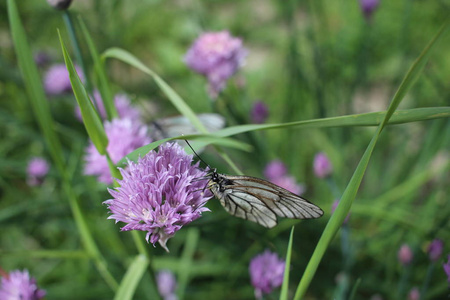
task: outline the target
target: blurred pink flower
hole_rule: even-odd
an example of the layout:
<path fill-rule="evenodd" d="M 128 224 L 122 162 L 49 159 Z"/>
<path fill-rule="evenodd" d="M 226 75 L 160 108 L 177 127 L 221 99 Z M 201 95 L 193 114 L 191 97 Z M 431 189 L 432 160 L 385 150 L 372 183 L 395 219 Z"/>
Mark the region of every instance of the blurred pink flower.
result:
<path fill-rule="evenodd" d="M 40 157 L 33 157 L 29 162 L 27 168 L 27 183 L 31 186 L 36 186 L 42 184 L 43 179 L 47 174 L 49 170 L 49 166 L 47 161 L 44 159 Z"/>
<path fill-rule="evenodd" d="M 331 163 L 325 153 L 321 152 L 315 155 L 313 164 L 314 174 L 319 178 L 324 178 L 328 176 L 332 173 L 332 167 Z"/>
<path fill-rule="evenodd" d="M 372 15 L 375 11 L 379 4 L 379 0 L 359 0 L 360 6 L 366 20 L 370 21 L 372 17 Z"/>
<path fill-rule="evenodd" d="M 430 260 L 434 262 L 438 260 L 441 256 L 443 251 L 444 244 L 442 240 L 438 239 L 434 239 L 429 245 L 427 251 L 429 255 Z"/>
<path fill-rule="evenodd" d="M 255 297 L 262 300 L 263 294 L 269 294 L 273 289 L 278 287 L 282 285 L 285 266 L 285 261 L 278 257 L 277 253 L 273 253 L 267 250 L 265 252 L 254 257 L 251 261 L 249 266 L 249 270 L 251 282 L 255 289 Z"/>
<path fill-rule="evenodd" d="M 413 257 L 413 254 L 411 249 L 407 244 L 403 244 L 400 248 L 398 252 L 398 258 L 400 262 L 404 265 L 408 265 L 412 261 Z"/>
<path fill-rule="evenodd" d="M 411 289 L 408 295 L 408 300 L 419 300 L 420 298 L 420 293 L 418 288 L 416 287 L 415 287 Z"/>
<path fill-rule="evenodd" d="M 196 39 L 185 55 L 184 60 L 191 69 L 207 77 L 209 84 L 209 93 L 212 98 L 216 98 L 221 91 L 225 88 L 226 81 L 237 72 L 240 67 L 244 64 L 244 59 L 247 55 L 247 51 L 243 46 L 242 39 L 231 36 L 228 31 L 223 31 L 219 32 L 206 32 Z"/>
<path fill-rule="evenodd" d="M 44 82 L 44 87 L 47 94 L 52 95 L 58 95 L 66 93 L 72 91 L 72 89 L 70 81 L 69 74 L 66 68 L 65 64 L 57 64 L 50 67 L 47 71 L 45 75 Z M 83 73 L 79 67 L 75 66 L 76 71 L 82 82 L 86 81 L 85 80 Z"/>
<path fill-rule="evenodd" d="M 1 278 L 0 291 L 0 300 L 38 300 L 43 299 L 46 293 L 45 290 L 39 289 L 36 283 L 36 279 L 30 276 L 27 270 L 19 271 L 21 270 L 14 270 L 5 276 Z"/>
<path fill-rule="evenodd" d="M 252 122 L 256 124 L 260 124 L 265 123 L 266 120 L 269 114 L 268 108 L 266 104 L 264 102 L 260 101 L 256 101 L 253 105 L 251 112 L 251 118 Z"/>
<path fill-rule="evenodd" d="M 287 174 L 287 169 L 285 165 L 282 161 L 277 159 L 278 160 L 273 160 L 267 164 L 264 170 L 264 175 L 266 178 L 270 180 L 279 177 L 283 176 Z"/>

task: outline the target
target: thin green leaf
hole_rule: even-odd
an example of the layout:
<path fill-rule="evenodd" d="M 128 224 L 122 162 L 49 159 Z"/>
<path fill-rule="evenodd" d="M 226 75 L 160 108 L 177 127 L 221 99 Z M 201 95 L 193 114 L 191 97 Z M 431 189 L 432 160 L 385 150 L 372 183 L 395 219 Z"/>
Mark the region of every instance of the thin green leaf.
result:
<path fill-rule="evenodd" d="M 270 124 L 254 124 L 235 126 L 225 128 L 214 133 L 217 136 L 229 136 L 252 131 L 289 128 L 314 128 L 335 127 L 358 126 L 378 126 L 386 115 L 385 111 L 377 112 L 351 115 L 334 117 L 308 120 L 284 123 Z M 389 125 L 394 124 L 398 124 L 450 117 L 450 107 L 431 107 L 429 108 L 420 108 L 396 111 L 388 123 Z"/>
<path fill-rule="evenodd" d="M 100 59 L 100 57 L 90 34 L 86 26 L 81 17 L 79 17 L 79 21 L 84 38 L 88 46 L 94 65 L 94 69 L 98 84 L 98 86 L 107 115 L 109 120 L 111 120 L 118 117 L 118 113 L 113 101 L 113 96 L 110 88 L 108 79 L 105 70 L 104 61 Z"/>
<path fill-rule="evenodd" d="M 103 53 L 102 58 L 115 58 L 120 60 L 133 66 L 147 74 L 151 76 L 166 95 L 178 111 L 188 119 L 196 129 L 202 133 L 208 133 L 207 129 L 204 126 L 196 115 L 180 96 L 160 77 L 153 71 L 143 64 L 140 60 L 130 53 L 125 50 L 118 48 L 110 48 Z"/>
<path fill-rule="evenodd" d="M 212 144 L 238 149 L 245 151 L 251 151 L 252 147 L 245 143 L 228 138 L 218 137 L 212 135 L 196 134 L 192 135 L 186 135 L 159 140 L 146 145 L 139 148 L 130 153 L 120 160 L 116 165 L 120 166 L 127 162 L 127 158 L 132 161 L 137 161 L 138 158 L 143 156 L 160 145 L 166 142 L 174 140 L 190 140 L 199 141 L 198 144 L 195 142 L 191 145 L 196 149 Z"/>
<path fill-rule="evenodd" d="M 357 289 L 358 289 L 361 282 L 361 278 L 358 278 L 353 287 L 349 297 L 349 300 L 353 300 L 355 297 Z"/>
<path fill-rule="evenodd" d="M 448 21 L 437 34 L 415 62 L 406 75 L 399 87 L 390 104 L 386 114 L 383 120 L 378 127 L 376 132 L 369 144 L 354 173 L 335 211 L 328 222 L 304 273 L 296 291 L 294 299 L 301 299 L 309 286 L 328 246 L 340 227 L 348 213 L 356 196 L 358 190 L 371 156 L 381 132 L 400 103 L 404 96 L 418 77 L 424 66 L 429 55 L 430 51 L 442 35 L 448 24 Z"/>
<path fill-rule="evenodd" d="M 116 300 L 125 300 L 132 299 L 135 292 L 137 286 L 149 264 L 148 259 L 144 255 L 140 254 L 141 255 L 137 255 L 129 267 L 122 280 L 116 294 L 114 298 Z"/>
<path fill-rule="evenodd" d="M 69 75 L 73 91 L 81 111 L 83 122 L 90 138 L 99 153 L 102 155 L 106 155 L 106 148 L 108 144 L 108 140 L 101 120 L 94 107 L 75 69 L 71 59 L 67 51 L 59 31 L 58 32 L 61 46 L 65 62 Z"/>
<path fill-rule="evenodd" d="M 185 246 L 183 252 L 181 256 L 180 263 L 178 271 L 178 293 L 179 299 L 183 299 L 185 291 L 189 281 L 191 275 L 190 270 L 192 269 L 192 265 L 194 254 L 198 244 L 199 236 L 199 231 L 196 227 L 192 227 L 187 231 Z"/>
<path fill-rule="evenodd" d="M 289 278 L 292 249 L 294 226 L 292 226 L 289 239 L 288 246 L 285 263 L 285 267 L 283 280 L 280 297 L 280 300 L 287 300 L 288 298 Z"/>

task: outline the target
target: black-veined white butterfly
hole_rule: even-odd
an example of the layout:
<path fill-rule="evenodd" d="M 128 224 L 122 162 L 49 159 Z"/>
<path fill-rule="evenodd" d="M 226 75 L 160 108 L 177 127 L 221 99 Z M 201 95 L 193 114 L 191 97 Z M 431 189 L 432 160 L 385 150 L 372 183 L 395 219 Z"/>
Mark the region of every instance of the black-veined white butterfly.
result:
<path fill-rule="evenodd" d="M 277 225 L 277 217 L 284 217 L 294 219 L 307 219 L 318 218 L 323 215 L 323 211 L 317 206 L 305 199 L 283 188 L 265 180 L 249 176 L 227 175 L 217 173 L 216 169 L 212 169 L 207 176 L 200 178 L 209 180 L 206 188 L 208 188 L 220 202 L 227 212 L 234 216 L 255 222 L 267 228 L 271 228 Z M 191 146 L 191 148 L 200 160 L 207 165 L 195 152 Z M 191 145 L 186 141 L 189 146 Z"/>

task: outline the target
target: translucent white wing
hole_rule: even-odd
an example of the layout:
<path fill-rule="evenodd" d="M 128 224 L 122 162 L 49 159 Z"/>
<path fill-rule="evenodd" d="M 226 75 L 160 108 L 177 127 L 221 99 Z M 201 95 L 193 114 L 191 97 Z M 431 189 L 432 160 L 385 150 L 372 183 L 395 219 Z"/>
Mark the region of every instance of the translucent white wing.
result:
<path fill-rule="evenodd" d="M 211 184 L 211 189 L 224 207 L 229 213 L 235 216 L 255 222 L 265 227 L 270 228 L 274 227 L 277 223 L 277 216 L 295 219 L 304 219 L 317 218 L 323 215 L 323 211 L 318 207 L 305 199 L 298 196 L 281 187 L 267 181 L 257 178 L 246 176 L 232 176 L 217 174 L 218 178 L 215 184 Z"/>

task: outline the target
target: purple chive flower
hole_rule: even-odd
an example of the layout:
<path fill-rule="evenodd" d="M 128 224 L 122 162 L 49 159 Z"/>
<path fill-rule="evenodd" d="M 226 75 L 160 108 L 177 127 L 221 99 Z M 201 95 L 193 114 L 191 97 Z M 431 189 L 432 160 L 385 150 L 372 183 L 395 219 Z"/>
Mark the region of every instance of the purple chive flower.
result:
<path fill-rule="evenodd" d="M 366 20 L 370 21 L 372 17 L 372 15 L 378 6 L 379 4 L 379 0 L 359 0 L 360 6 Z"/>
<path fill-rule="evenodd" d="M 171 271 L 167 270 L 163 270 L 159 272 L 158 272 L 156 276 L 157 287 L 160 294 L 163 299 L 164 300 L 176 300 L 177 298 L 175 292 L 177 285 L 177 283 L 174 275 Z"/>
<path fill-rule="evenodd" d="M 446 264 L 443 264 L 443 268 L 445 273 L 446 273 L 448 282 L 450 283 L 450 255 L 448 255 L 448 260 Z"/>
<path fill-rule="evenodd" d="M 253 105 L 251 112 L 251 119 L 253 123 L 260 124 L 265 123 L 266 120 L 269 114 L 268 108 L 264 102 L 260 101 L 256 101 Z"/>
<path fill-rule="evenodd" d="M 333 214 L 335 211 L 338 205 L 340 200 L 338 199 L 333 202 L 331 214 Z M 343 222 L 343 224 L 347 224 L 349 220 L 350 214 L 349 212 Z"/>
<path fill-rule="evenodd" d="M 131 105 L 131 102 L 128 96 L 124 94 L 116 94 L 114 97 L 114 103 L 119 115 L 120 120 L 126 118 L 134 120 L 141 118 L 141 114 L 139 110 Z M 98 90 L 94 90 L 92 98 L 95 102 L 95 106 L 98 110 L 100 117 L 104 120 L 108 117 L 102 100 L 100 92 Z M 75 109 L 75 114 L 78 119 L 82 121 L 81 111 L 78 105 Z"/>
<path fill-rule="evenodd" d="M 1 278 L 0 295 L 0 299 L 5 300 L 38 300 L 43 299 L 46 293 L 45 290 L 39 289 L 37 286 L 35 278 L 30 277 L 28 270 L 19 271 L 21 270 L 13 270 L 8 275 Z"/>
<path fill-rule="evenodd" d="M 58 64 L 50 67 L 47 71 L 45 75 L 44 82 L 45 91 L 50 95 L 58 95 L 73 91 L 70 82 L 69 74 L 66 68 L 65 64 Z M 76 71 L 82 82 L 85 81 L 83 73 L 79 67 L 75 66 Z"/>
<path fill-rule="evenodd" d="M 285 266 L 285 262 L 278 257 L 276 253 L 271 253 L 268 249 L 265 252 L 254 257 L 251 261 L 249 267 L 249 271 L 252 285 L 255 289 L 255 296 L 257 299 L 261 299 L 263 295 L 270 293 L 273 289 L 278 287 L 282 285 Z"/>
<path fill-rule="evenodd" d="M 418 288 L 416 287 L 415 287 L 411 289 L 408 295 L 408 300 L 419 300 L 420 298 L 420 293 Z"/>
<path fill-rule="evenodd" d="M 269 180 L 273 183 L 299 196 L 304 193 L 305 189 L 305 187 L 301 184 L 297 183 L 295 178 L 291 176 L 286 175 L 284 176 L 279 177 Z"/>
<path fill-rule="evenodd" d="M 38 51 L 40 52 L 36 52 L 33 57 L 35 62 L 37 66 L 42 67 L 46 66 L 51 60 L 51 59 L 48 53 L 44 51 Z"/>
<path fill-rule="evenodd" d="M 264 170 L 264 175 L 267 179 L 271 180 L 279 177 L 284 176 L 287 174 L 287 169 L 284 163 L 280 160 L 272 160 L 271 162 L 267 164 Z"/>
<path fill-rule="evenodd" d="M 46 160 L 40 157 L 33 157 L 29 162 L 27 168 L 27 183 L 31 186 L 36 186 L 42 184 L 43 180 L 43 179 L 47 174 L 49 170 L 49 166 Z"/>
<path fill-rule="evenodd" d="M 175 143 L 168 143 L 160 146 L 158 152 L 154 151 L 149 152 L 136 163 L 129 161 L 127 170 L 120 169 L 123 179 L 118 181 L 120 187 L 108 190 L 113 198 L 105 202 L 112 214 L 109 218 L 126 223 L 120 230 L 124 231 L 135 230 L 147 231 L 146 240 L 154 245 L 157 241 L 168 252 L 166 243 L 181 227 L 199 218 L 204 211 L 209 211 L 204 205 L 212 196 L 209 190 L 204 191 L 205 181 L 195 180 L 206 175 L 206 171 L 198 168 L 199 163 L 192 165 L 193 156 L 185 153 L 182 147 Z"/>
<path fill-rule="evenodd" d="M 325 153 L 321 152 L 315 155 L 313 164 L 314 174 L 319 178 L 324 178 L 330 175 L 332 171 L 332 167 L 331 163 Z"/>
<path fill-rule="evenodd" d="M 400 248 L 398 252 L 398 258 L 400 262 L 404 265 L 408 265 L 412 261 L 413 257 L 413 254 L 411 249 L 407 244 L 403 244 Z"/>
<path fill-rule="evenodd" d="M 431 261 L 435 262 L 441 257 L 443 250 L 444 244 L 442 240 L 438 239 L 434 239 L 429 245 L 428 247 L 428 251 L 429 257 Z"/>
<path fill-rule="evenodd" d="M 147 135 L 147 127 L 137 120 L 123 119 L 116 119 L 110 122 L 107 120 L 104 124 L 105 131 L 109 141 L 107 148 L 107 150 L 113 163 L 116 163 L 125 156 L 136 149 L 150 143 L 151 139 Z M 99 181 L 110 185 L 113 181 L 111 176 L 106 156 L 100 154 L 92 142 L 91 141 L 86 149 L 84 174 L 97 176 Z"/>
<path fill-rule="evenodd" d="M 184 58 L 185 63 L 193 70 L 207 77 L 209 84 L 209 93 L 212 98 L 216 98 L 219 92 L 223 90 L 228 79 L 237 72 L 240 67 L 244 64 L 244 59 L 247 55 L 247 51 L 243 46 L 242 40 L 239 38 L 232 37 L 228 31 L 222 31 L 220 32 L 206 32 L 196 39 L 191 47 L 186 54 Z"/>

